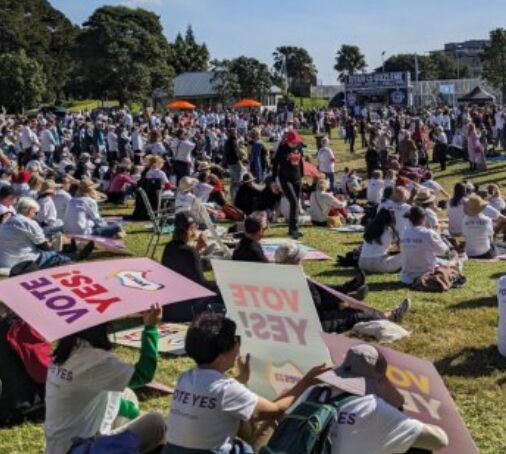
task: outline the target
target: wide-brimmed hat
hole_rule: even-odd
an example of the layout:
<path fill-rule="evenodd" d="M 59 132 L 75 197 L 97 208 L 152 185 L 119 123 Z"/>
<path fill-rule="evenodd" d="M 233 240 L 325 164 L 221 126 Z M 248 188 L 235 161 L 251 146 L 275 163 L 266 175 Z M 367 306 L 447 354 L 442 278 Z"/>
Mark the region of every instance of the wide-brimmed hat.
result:
<path fill-rule="evenodd" d="M 414 199 L 414 204 L 419 205 L 423 205 L 431 203 L 435 201 L 436 200 L 436 196 L 435 195 L 431 190 L 427 189 L 421 189 L 416 195 Z"/>
<path fill-rule="evenodd" d="M 85 194 L 95 193 L 97 188 L 99 187 L 99 185 L 93 182 L 91 179 L 87 178 L 83 178 L 79 183 L 79 185 L 78 189 L 80 193 Z"/>
<path fill-rule="evenodd" d="M 396 186 L 392 194 L 391 199 L 395 202 L 400 203 L 405 202 L 409 199 L 410 195 L 408 190 L 405 188 L 401 186 Z"/>
<path fill-rule="evenodd" d="M 487 207 L 488 203 L 479 196 L 475 194 L 469 196 L 468 200 L 464 204 L 464 213 L 469 216 L 475 216 L 480 213 Z"/>
<path fill-rule="evenodd" d="M 194 189 L 194 187 L 198 184 L 198 180 L 187 176 L 186 176 L 182 178 L 181 179 L 177 188 L 179 192 L 188 192 Z"/>
<path fill-rule="evenodd" d="M 209 162 L 205 161 L 204 161 L 200 163 L 198 167 L 198 172 L 203 172 L 211 169 Z"/>
<path fill-rule="evenodd" d="M 50 179 L 49 180 L 45 180 L 42 184 L 40 191 L 39 189 L 39 194 L 54 194 L 56 190 L 61 186 L 57 185 L 54 180 Z"/>
<path fill-rule="evenodd" d="M 366 344 L 362 344 L 350 348 L 347 353 L 343 363 L 335 371 L 336 377 L 333 381 L 333 385 L 342 391 L 350 393 L 354 395 L 362 396 L 373 394 L 380 397 L 388 403 L 396 408 L 401 408 L 404 403 L 404 398 L 389 381 L 386 376 L 387 362 L 382 353 L 373 346 Z"/>

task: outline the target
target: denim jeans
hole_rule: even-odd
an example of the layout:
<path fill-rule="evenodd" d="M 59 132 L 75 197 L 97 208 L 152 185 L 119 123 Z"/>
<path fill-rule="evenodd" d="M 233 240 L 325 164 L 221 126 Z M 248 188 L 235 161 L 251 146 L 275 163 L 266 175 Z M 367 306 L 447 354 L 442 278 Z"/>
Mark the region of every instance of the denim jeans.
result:
<path fill-rule="evenodd" d="M 73 253 L 66 254 L 60 253 L 53 251 L 41 251 L 40 255 L 36 262 L 39 268 L 43 269 L 66 265 L 71 262 L 77 260 L 77 255 Z"/>
<path fill-rule="evenodd" d="M 241 164 L 234 164 L 228 166 L 228 171 L 229 169 L 231 183 L 230 188 L 230 193 L 233 201 L 234 200 L 240 185 L 242 181 L 243 173 L 243 169 Z"/>
<path fill-rule="evenodd" d="M 116 236 L 121 230 L 121 226 L 118 224 L 105 224 L 107 225 L 99 226 L 95 226 L 93 229 L 93 235 L 98 236 L 109 238 L 112 238 Z"/>
<path fill-rule="evenodd" d="M 335 174 L 332 172 L 325 172 L 325 175 L 328 180 L 329 180 L 330 186 L 331 191 L 334 192 L 336 191 L 335 182 Z"/>

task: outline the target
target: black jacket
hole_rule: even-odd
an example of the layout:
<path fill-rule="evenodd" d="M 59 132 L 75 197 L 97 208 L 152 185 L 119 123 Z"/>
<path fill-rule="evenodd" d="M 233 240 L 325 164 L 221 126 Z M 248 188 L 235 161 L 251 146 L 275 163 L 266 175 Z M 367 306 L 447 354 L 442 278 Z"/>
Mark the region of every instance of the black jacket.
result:
<path fill-rule="evenodd" d="M 303 176 L 303 163 L 304 157 L 302 148 L 293 149 L 284 143 L 279 146 L 273 161 L 273 176 L 274 178 L 278 177 L 282 181 L 300 182 Z M 300 154 L 300 159 L 297 165 L 292 164 L 290 157 L 291 154 Z"/>
<path fill-rule="evenodd" d="M 257 262 L 264 263 L 269 262 L 263 251 L 261 246 L 258 242 L 254 241 L 246 236 L 244 236 L 240 241 L 237 247 L 234 251 L 232 259 L 236 261 L 253 262 Z"/>
<path fill-rule="evenodd" d="M 224 163 L 226 166 L 230 165 L 234 165 L 239 163 L 241 155 L 240 147 L 239 146 L 237 140 L 229 138 L 224 142 Z"/>
<path fill-rule="evenodd" d="M 164 266 L 191 280 L 196 283 L 208 288 L 212 287 L 212 284 L 205 279 L 200 258 L 196 250 L 192 247 L 180 241 L 173 240 L 167 244 L 164 250 L 161 262 Z"/>

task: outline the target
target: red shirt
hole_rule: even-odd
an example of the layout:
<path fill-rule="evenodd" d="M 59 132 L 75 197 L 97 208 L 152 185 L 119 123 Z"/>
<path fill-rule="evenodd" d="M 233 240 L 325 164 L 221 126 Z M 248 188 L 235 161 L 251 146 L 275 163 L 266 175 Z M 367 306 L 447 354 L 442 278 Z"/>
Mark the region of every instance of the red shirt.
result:
<path fill-rule="evenodd" d="M 133 179 L 130 175 L 124 173 L 120 173 L 115 175 L 110 183 L 108 192 L 113 193 L 117 193 L 125 191 L 125 186 L 129 184 L 135 186 L 137 185 L 137 181 Z"/>

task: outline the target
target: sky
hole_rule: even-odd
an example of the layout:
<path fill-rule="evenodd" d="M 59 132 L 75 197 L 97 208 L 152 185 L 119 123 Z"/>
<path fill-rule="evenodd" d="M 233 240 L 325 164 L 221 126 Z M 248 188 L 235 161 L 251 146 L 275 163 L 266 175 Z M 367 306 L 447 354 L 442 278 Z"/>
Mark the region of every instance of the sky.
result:
<path fill-rule="evenodd" d="M 506 15 L 506 0 L 488 0 L 482 3 L 470 0 L 244 0 L 49 0 L 52 5 L 63 12 L 73 23 L 82 24 L 96 8 L 107 4 L 146 8 L 160 16 L 165 33 L 170 42 L 178 32 L 184 32 L 188 25 L 192 25 L 198 41 L 206 42 L 213 58 L 233 58 L 242 55 L 256 58 L 272 66 L 272 52 L 280 45 L 304 46 L 313 58 L 318 70 L 318 82 L 325 84 L 336 84 L 337 74 L 333 68 L 337 50 L 343 44 L 358 45 L 364 54 L 371 70 L 381 65 L 381 52 L 386 51 L 385 58 L 396 53 L 420 53 L 443 48 L 444 43 L 487 38 L 490 30 L 503 26 Z"/>

